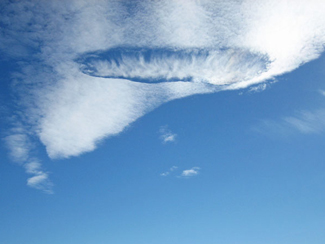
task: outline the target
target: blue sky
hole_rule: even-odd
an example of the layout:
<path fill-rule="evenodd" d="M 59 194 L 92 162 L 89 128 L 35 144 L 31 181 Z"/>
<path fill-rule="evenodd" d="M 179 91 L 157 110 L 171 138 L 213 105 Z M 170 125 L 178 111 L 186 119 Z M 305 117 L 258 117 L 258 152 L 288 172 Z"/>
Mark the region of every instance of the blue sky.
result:
<path fill-rule="evenodd" d="M 126 244 L 133 243 L 193 243 L 320 244 L 325 242 L 325 166 L 324 162 L 325 102 L 324 68 L 325 18 L 325 5 L 320 1 L 239 1 L 175 1 L 162 2 L 141 1 L 136 3 L 105 1 L 69 1 L 44 3 L 35 1 L 1 2 L 0 69 L 1 74 L 0 109 L 1 141 L 0 154 L 0 242 L 8 244 L 29 243 L 97 244 L 112 243 Z"/>

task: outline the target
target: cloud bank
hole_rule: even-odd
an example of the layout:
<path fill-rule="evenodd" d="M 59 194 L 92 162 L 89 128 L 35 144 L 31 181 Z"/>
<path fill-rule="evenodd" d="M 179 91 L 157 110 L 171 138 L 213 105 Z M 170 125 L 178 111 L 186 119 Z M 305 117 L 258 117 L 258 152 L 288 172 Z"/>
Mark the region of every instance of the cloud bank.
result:
<path fill-rule="evenodd" d="M 0 37 L 0 54 L 7 59 L 16 60 L 21 70 L 13 75 L 13 91 L 17 98 L 17 112 L 22 131 L 28 129 L 28 133 L 23 134 L 13 132 L 11 136 L 16 143 L 9 143 L 18 158 L 30 149 L 19 142 L 22 137 L 32 135 L 38 137 L 45 148 L 50 158 L 66 158 L 94 150 L 99 141 L 118 134 L 133 122 L 145 114 L 166 102 L 192 95 L 216 92 L 224 90 L 244 88 L 265 82 L 274 77 L 293 70 L 305 63 L 318 57 L 323 52 L 325 39 L 325 2 L 316 0 L 258 1 L 249 0 L 241 1 L 143 1 L 139 2 L 101 1 L 27 1 L 1 3 L 0 27 L 3 34 Z M 30 181 L 29 185 L 33 185 L 46 177 L 36 174 L 37 178 Z"/>

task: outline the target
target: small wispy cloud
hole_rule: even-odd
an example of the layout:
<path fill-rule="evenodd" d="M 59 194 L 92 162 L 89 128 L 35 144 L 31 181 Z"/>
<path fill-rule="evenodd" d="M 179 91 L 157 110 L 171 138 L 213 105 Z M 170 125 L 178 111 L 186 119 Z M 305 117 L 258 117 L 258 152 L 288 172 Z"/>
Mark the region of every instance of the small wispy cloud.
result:
<path fill-rule="evenodd" d="M 317 133 L 324 132 L 325 130 L 325 109 L 317 109 L 319 110 L 311 111 L 303 111 L 299 112 L 296 116 L 287 117 L 283 119 L 285 123 L 299 131 L 306 134 Z"/>
<path fill-rule="evenodd" d="M 255 86 L 254 86 L 249 89 L 249 92 L 254 93 L 261 92 L 267 89 L 268 85 L 269 84 L 265 84 L 266 83 L 262 84 L 259 85 Z"/>
<path fill-rule="evenodd" d="M 162 176 L 166 176 L 170 175 L 170 173 L 178 169 L 178 167 L 176 166 L 172 166 L 169 170 L 160 174 Z"/>
<path fill-rule="evenodd" d="M 15 162 L 22 166 L 25 170 L 28 175 L 33 175 L 27 179 L 27 185 L 33 188 L 44 191 L 44 192 L 49 194 L 53 194 L 53 185 L 49 178 L 48 173 L 43 170 L 41 163 L 37 159 L 30 156 L 33 146 L 25 130 L 21 127 L 15 127 L 11 132 L 12 134 L 8 136 L 4 139 L 7 146 L 9 150 L 11 159 Z"/>
<path fill-rule="evenodd" d="M 28 140 L 28 138 L 22 131 L 17 129 L 16 132 L 8 136 L 4 139 L 7 146 L 9 150 L 9 154 L 11 158 L 14 162 L 21 163 L 27 160 L 30 148 L 30 144 Z"/>
<path fill-rule="evenodd" d="M 282 136 L 285 135 L 290 135 L 293 133 L 297 132 L 305 134 L 314 134 L 323 133 L 325 130 L 325 109 L 321 108 L 316 110 L 309 111 L 305 110 L 297 112 L 295 115 L 291 116 L 284 117 L 277 121 L 273 120 L 265 120 L 261 121 L 258 125 L 253 127 L 253 130 L 258 132 L 272 137 L 278 135 Z"/>
<path fill-rule="evenodd" d="M 42 170 L 42 165 L 35 159 L 31 159 L 30 162 L 24 164 L 24 167 L 26 171 L 26 173 L 33 175 L 33 176 L 27 179 L 27 185 L 33 188 L 41 190 L 49 194 L 53 194 L 53 190 L 52 189 L 53 185 L 51 181 L 49 180 L 48 173 Z"/>
<path fill-rule="evenodd" d="M 159 131 L 160 135 L 160 139 L 161 139 L 163 143 L 174 142 L 176 140 L 177 134 L 173 133 L 168 127 L 169 126 L 163 126 L 161 127 L 160 127 Z"/>
<path fill-rule="evenodd" d="M 325 90 L 319 90 L 319 93 L 324 96 L 325 96 Z"/>
<path fill-rule="evenodd" d="M 180 178 L 189 178 L 198 175 L 201 168 L 199 167 L 191 167 L 193 168 L 182 170 L 182 172 L 177 176 L 176 174 L 175 177 Z M 175 171 L 179 169 L 177 166 L 172 166 L 170 169 L 165 172 L 164 172 L 159 175 L 165 177 L 170 175 Z"/>
<path fill-rule="evenodd" d="M 180 176 L 180 177 L 187 178 L 195 176 L 199 174 L 200 167 L 193 167 L 193 168 L 185 170 L 183 170 Z"/>

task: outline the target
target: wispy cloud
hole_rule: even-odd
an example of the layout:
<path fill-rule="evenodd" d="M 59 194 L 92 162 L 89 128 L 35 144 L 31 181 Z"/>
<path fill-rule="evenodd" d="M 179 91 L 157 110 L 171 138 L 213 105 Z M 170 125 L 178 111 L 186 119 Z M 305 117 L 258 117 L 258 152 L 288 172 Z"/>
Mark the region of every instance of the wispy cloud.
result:
<path fill-rule="evenodd" d="M 28 134 L 27 136 L 26 130 L 21 127 L 16 127 L 11 130 L 11 134 L 4 139 L 6 143 L 10 153 L 10 157 L 11 157 L 13 161 L 19 164 L 24 167 L 27 174 L 32 175 L 31 177 L 27 179 L 27 185 L 33 188 L 41 190 L 52 195 L 53 191 L 52 189 L 53 185 L 48 176 L 48 173 L 43 170 L 40 162 L 36 159 L 31 156 L 31 151 L 33 147 L 33 143 L 30 140 Z"/>
<path fill-rule="evenodd" d="M 32 177 L 28 178 L 27 183 L 28 186 L 41 190 L 49 194 L 53 193 L 52 187 L 53 189 L 53 183 L 49 180 L 48 173 L 43 171 L 42 169 L 42 165 L 35 159 L 31 159 L 29 162 L 24 164 L 24 167 L 26 171 L 26 173 L 33 175 Z"/>
<path fill-rule="evenodd" d="M 27 160 L 28 158 L 30 147 L 30 143 L 27 136 L 24 132 L 20 130 L 21 131 L 12 132 L 12 134 L 8 136 L 6 136 L 4 140 L 7 145 L 11 159 L 16 162 L 21 163 Z"/>
<path fill-rule="evenodd" d="M 174 142 L 176 140 L 177 134 L 173 133 L 168 127 L 169 126 L 162 126 L 159 131 L 161 140 L 164 142 L 162 143 Z"/>
<path fill-rule="evenodd" d="M 317 134 L 325 132 L 325 107 L 321 107 L 317 109 L 303 110 L 297 111 L 292 115 L 283 117 L 277 120 L 271 120 L 265 119 L 261 121 L 256 125 L 251 128 L 255 131 L 267 135 L 271 137 L 278 136 L 289 136 L 295 133 L 310 134 Z M 325 96 L 325 92 L 321 89 L 317 91 L 323 96 Z"/>
<path fill-rule="evenodd" d="M 136 7 L 132 8 L 118 1 L 100 1 L 90 4 L 85 1 L 68 1 L 61 3 L 54 1 L 39 2 L 21 1 L 9 2 L 3 5 L 0 21 L 0 50 L 6 58 L 25 61 L 20 63 L 21 72 L 15 76 L 13 90 L 18 99 L 19 111 L 26 116 L 19 121 L 30 128 L 28 132 L 13 133 L 6 138 L 14 159 L 24 160 L 30 149 L 24 143 L 25 138 L 30 134 L 38 137 L 45 147 L 50 158 L 66 158 L 94 150 L 101 140 L 118 134 L 133 122 L 145 114 L 166 102 L 195 94 L 211 93 L 229 89 L 238 89 L 260 84 L 279 75 L 293 70 L 305 63 L 318 57 L 323 52 L 325 40 L 325 2 L 305 0 L 279 1 L 266 0 L 262 1 L 246 0 L 242 2 L 226 1 L 217 4 L 213 1 L 143 1 L 135 3 Z M 298 116 L 306 128 L 307 121 L 312 121 L 310 114 Z M 31 185 L 47 178 L 41 174 L 33 178 Z M 166 142 L 175 140 L 175 134 L 171 133 L 163 138 Z M 299 122 L 289 118 L 285 123 L 298 126 Z M 255 91 L 263 90 L 265 86 L 261 85 Z"/>
<path fill-rule="evenodd" d="M 325 129 L 325 109 L 317 109 L 319 110 L 309 111 L 303 111 L 299 112 L 296 116 L 287 117 L 283 119 L 285 124 L 294 128 L 302 133 L 307 133 L 305 134 L 314 133 L 319 133 L 324 131 Z"/>
<path fill-rule="evenodd" d="M 176 166 L 172 166 L 169 170 L 160 174 L 162 176 L 166 176 L 170 175 L 170 173 L 178 169 L 178 167 Z"/>
<path fill-rule="evenodd" d="M 182 170 L 181 174 L 177 176 L 176 174 L 175 177 L 180 178 L 189 178 L 198 175 L 200 170 L 200 167 L 192 167 L 192 168 L 184 170 Z M 166 177 L 167 176 L 171 175 L 174 171 L 178 170 L 178 167 L 176 166 L 172 166 L 169 170 L 160 174 L 160 176 Z"/>
<path fill-rule="evenodd" d="M 199 172 L 200 168 L 198 167 L 193 167 L 193 168 L 185 170 L 183 170 L 180 176 L 180 177 L 187 178 L 195 176 L 199 174 Z"/>
<path fill-rule="evenodd" d="M 284 117 L 277 121 L 275 120 L 263 120 L 257 125 L 253 127 L 253 130 L 266 135 L 273 137 L 278 135 L 281 136 L 287 136 L 297 132 L 305 134 L 314 134 L 323 133 L 325 130 L 325 109 L 321 108 L 322 109 L 318 109 L 310 111 L 306 111 L 306 110 L 298 112 L 295 115 L 291 116 Z"/>
<path fill-rule="evenodd" d="M 319 90 L 319 93 L 324 96 L 325 96 L 325 91 L 323 90 Z"/>
<path fill-rule="evenodd" d="M 250 92 L 254 93 L 261 92 L 267 89 L 268 85 L 266 84 L 259 84 L 261 85 L 254 86 L 249 89 L 249 93 Z"/>

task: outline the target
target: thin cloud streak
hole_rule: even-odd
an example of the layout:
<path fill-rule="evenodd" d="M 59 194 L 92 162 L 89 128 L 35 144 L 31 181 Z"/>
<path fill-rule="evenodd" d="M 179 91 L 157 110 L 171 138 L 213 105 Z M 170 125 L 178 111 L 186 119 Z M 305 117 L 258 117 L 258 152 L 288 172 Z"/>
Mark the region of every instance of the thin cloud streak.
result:
<path fill-rule="evenodd" d="M 297 116 L 288 117 L 284 118 L 284 122 L 302 133 L 307 134 L 324 132 L 325 128 L 325 109 L 317 109 L 319 110 L 311 111 L 305 111 L 299 112 Z"/>
<path fill-rule="evenodd" d="M 322 108 L 317 110 L 309 111 L 306 110 L 298 112 L 293 116 L 282 117 L 279 121 L 271 120 L 263 120 L 257 125 L 252 128 L 254 132 L 255 131 L 259 133 L 264 134 L 271 137 L 277 136 L 287 136 L 292 135 L 298 132 L 304 134 L 317 134 L 325 132 L 325 109 Z"/>
<path fill-rule="evenodd" d="M 319 93 L 324 96 L 325 96 L 325 91 L 323 90 L 319 90 Z"/>
<path fill-rule="evenodd" d="M 266 84 L 259 84 L 261 85 L 251 87 L 249 90 L 249 92 L 254 93 L 261 92 L 267 89 L 268 85 Z"/>

